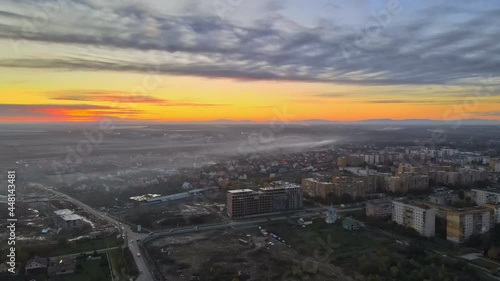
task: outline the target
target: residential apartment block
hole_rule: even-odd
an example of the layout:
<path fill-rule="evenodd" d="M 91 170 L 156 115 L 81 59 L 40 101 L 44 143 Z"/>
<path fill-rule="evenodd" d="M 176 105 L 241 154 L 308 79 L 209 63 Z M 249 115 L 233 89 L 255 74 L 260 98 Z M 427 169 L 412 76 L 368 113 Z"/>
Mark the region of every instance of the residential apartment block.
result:
<path fill-rule="evenodd" d="M 389 177 L 388 186 L 389 190 L 395 193 L 407 193 L 410 191 L 414 191 L 425 190 L 429 188 L 429 177 L 425 175 L 419 175 L 411 173 L 405 173 L 395 176 Z"/>
<path fill-rule="evenodd" d="M 498 189 L 490 188 L 492 189 L 472 189 L 470 193 L 471 198 L 477 205 L 492 204 L 499 204 L 500 202 L 500 190 Z"/>
<path fill-rule="evenodd" d="M 299 185 L 283 182 L 274 182 L 268 187 L 261 188 L 257 191 L 249 189 L 231 190 L 227 191 L 227 213 L 229 217 L 238 217 L 256 214 L 282 211 L 287 210 L 299 209 L 303 207 L 302 199 L 303 199 L 301 187 Z"/>
<path fill-rule="evenodd" d="M 371 177 L 354 177 L 342 176 L 340 177 L 333 177 L 332 182 L 335 186 L 333 191 L 336 196 L 340 198 L 345 194 L 349 194 L 352 198 L 360 197 L 364 197 L 368 193 L 372 193 L 376 191 L 376 187 L 374 182 Z"/>
<path fill-rule="evenodd" d="M 387 217 L 391 216 L 393 209 L 393 204 L 391 200 L 389 199 L 375 199 L 377 200 L 373 200 L 366 202 L 366 215 L 369 217 Z"/>
<path fill-rule="evenodd" d="M 406 227 L 414 229 L 421 235 L 427 237 L 433 237 L 435 234 L 435 223 L 436 209 L 426 206 L 422 204 L 418 204 L 414 202 L 392 201 L 393 207 L 392 220 L 398 224 Z"/>
<path fill-rule="evenodd" d="M 481 234 L 490 230 L 494 224 L 495 216 L 494 211 L 486 207 L 472 207 L 470 208 L 457 209 L 455 208 L 448 208 L 446 211 L 446 232 L 447 240 L 460 243 L 465 241 L 471 236 L 475 234 Z"/>
<path fill-rule="evenodd" d="M 301 183 L 303 193 L 306 194 L 311 197 L 317 197 L 326 198 L 329 193 L 333 192 L 334 187 L 334 183 L 325 182 L 321 182 L 316 180 L 312 178 L 305 178 L 303 179 L 302 180 L 302 185 Z"/>
<path fill-rule="evenodd" d="M 494 212 L 494 224 L 500 224 L 500 203 L 498 204 L 486 204 L 482 206 L 489 208 Z"/>

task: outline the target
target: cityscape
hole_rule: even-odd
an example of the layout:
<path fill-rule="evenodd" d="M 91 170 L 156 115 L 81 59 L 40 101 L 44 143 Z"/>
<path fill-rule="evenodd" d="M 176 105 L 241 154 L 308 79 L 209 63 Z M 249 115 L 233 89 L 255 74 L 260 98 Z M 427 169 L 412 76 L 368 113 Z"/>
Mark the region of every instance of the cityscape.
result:
<path fill-rule="evenodd" d="M 310 1 L 282 0 L 138 1 L 69 0 L 5 1 L 0 6 L 0 222 L 0 280 L 18 281 L 492 281 L 500 280 L 500 60 L 500 5 L 494 1 L 421 2 L 402 0 L 326 0 Z"/>

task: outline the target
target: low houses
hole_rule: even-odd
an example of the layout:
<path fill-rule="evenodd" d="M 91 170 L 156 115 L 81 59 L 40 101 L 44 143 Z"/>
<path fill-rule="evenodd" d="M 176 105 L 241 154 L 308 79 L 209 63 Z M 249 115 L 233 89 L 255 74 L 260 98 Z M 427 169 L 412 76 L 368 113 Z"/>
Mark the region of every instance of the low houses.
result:
<path fill-rule="evenodd" d="M 83 225 L 83 217 L 73 213 L 71 210 L 67 209 L 60 209 L 62 210 L 58 210 L 54 211 L 55 215 L 55 221 L 58 226 L 59 227 L 65 229 L 77 228 L 81 228 Z"/>
<path fill-rule="evenodd" d="M 344 229 L 351 230 L 356 230 L 360 229 L 361 225 L 359 222 L 347 217 L 347 218 L 344 219 L 342 223 Z"/>
<path fill-rule="evenodd" d="M 0 266 L 0 274 L 12 274 L 9 272 L 9 268 L 12 268 L 5 262 L 3 263 L 1 263 Z"/>
<path fill-rule="evenodd" d="M 298 223 L 299 227 L 300 226 L 306 227 L 305 226 L 313 224 L 313 221 L 311 220 L 307 220 L 307 221 L 302 218 L 300 218 L 297 223 Z"/>
<path fill-rule="evenodd" d="M 37 274 L 46 273 L 47 271 L 48 264 L 49 262 L 47 258 L 43 258 L 38 256 L 36 256 L 26 262 L 25 271 L 26 273 Z"/>
<path fill-rule="evenodd" d="M 65 262 L 63 263 L 57 263 L 49 267 L 48 268 L 48 272 L 47 272 L 49 276 L 63 275 L 66 274 L 72 274 L 76 272 L 76 263 L 72 262 Z"/>

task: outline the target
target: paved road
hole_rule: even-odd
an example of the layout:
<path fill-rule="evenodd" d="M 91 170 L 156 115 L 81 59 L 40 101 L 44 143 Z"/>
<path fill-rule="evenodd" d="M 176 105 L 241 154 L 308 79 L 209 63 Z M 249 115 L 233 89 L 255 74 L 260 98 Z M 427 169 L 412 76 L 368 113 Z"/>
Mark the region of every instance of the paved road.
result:
<path fill-rule="evenodd" d="M 142 240 L 148 235 L 133 232 L 130 226 L 123 224 L 114 218 L 87 205 L 79 201 L 78 200 L 58 191 L 52 189 L 43 185 L 36 185 L 42 188 L 55 194 L 60 196 L 66 200 L 80 207 L 87 212 L 107 222 L 120 228 L 123 234 L 125 234 L 129 247 L 132 252 L 134 259 L 139 270 L 143 271 L 135 281 L 154 281 L 153 277 L 146 263 L 142 254 L 138 257 L 139 249 L 136 240 Z M 129 243 L 131 238 L 135 242 Z"/>
<path fill-rule="evenodd" d="M 84 252 L 71 254 L 55 256 L 49 258 L 49 259 L 54 260 L 61 260 L 74 259 L 78 257 L 83 253 L 87 256 L 87 255 L 91 255 L 95 252 L 93 251 L 87 251 L 89 252 Z M 94 250 L 98 253 L 104 253 L 109 250 L 118 249 L 121 247 L 119 246 L 115 246 L 117 247 L 103 248 L 104 249 Z"/>
<path fill-rule="evenodd" d="M 244 219 L 241 221 L 228 221 L 216 224 L 200 225 L 194 227 L 190 227 L 171 229 L 167 229 L 157 232 L 152 235 L 148 235 L 140 233 L 133 232 L 130 226 L 121 222 L 105 213 L 97 210 L 89 206 L 70 196 L 43 185 L 36 185 L 61 197 L 66 200 L 80 207 L 87 212 L 107 222 L 120 228 L 121 232 L 125 235 L 126 242 L 133 255 L 136 264 L 141 273 L 135 281 L 154 281 L 153 277 L 142 252 L 139 256 L 140 251 L 138 243 L 142 243 L 159 238 L 163 236 L 174 235 L 195 232 L 216 230 L 230 227 L 234 229 L 243 226 L 250 226 L 271 221 L 284 220 L 292 218 L 297 219 L 301 217 L 305 218 L 317 216 L 315 212 L 328 210 L 330 206 L 322 205 L 319 207 L 307 209 L 299 213 L 280 216 L 281 217 L 266 218 Z M 354 206 L 350 208 L 337 209 L 338 213 L 360 210 L 364 208 L 360 206 Z"/>

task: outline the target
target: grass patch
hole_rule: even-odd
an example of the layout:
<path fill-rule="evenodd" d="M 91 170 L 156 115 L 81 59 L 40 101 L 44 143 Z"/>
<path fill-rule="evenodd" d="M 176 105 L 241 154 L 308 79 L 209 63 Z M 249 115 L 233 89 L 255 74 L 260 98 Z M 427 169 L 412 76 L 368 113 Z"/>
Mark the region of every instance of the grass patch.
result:
<path fill-rule="evenodd" d="M 108 251 L 109 259 L 109 260 L 111 264 L 111 268 L 114 276 L 122 278 L 127 278 L 129 275 L 127 263 L 125 256 L 124 249 L 118 248 L 120 249 L 116 249 Z"/>
<path fill-rule="evenodd" d="M 313 224 L 304 228 L 302 227 L 286 225 L 274 225 L 268 227 L 268 231 L 273 233 L 279 236 L 300 253 L 311 257 L 318 248 L 322 248 L 324 243 L 328 244 L 329 247 L 337 249 L 337 251 L 348 251 L 369 248 L 374 248 L 378 245 L 380 245 L 380 239 L 374 239 L 373 234 L 364 230 L 349 231 L 343 228 L 340 224 L 340 222 L 332 225 L 326 224 L 323 219 L 315 219 Z"/>
<path fill-rule="evenodd" d="M 484 258 L 479 258 L 477 259 L 471 260 L 472 263 L 487 269 L 492 270 L 496 270 L 496 269 L 500 268 L 500 264 L 490 261 Z"/>
<path fill-rule="evenodd" d="M 49 256 L 58 256 L 71 254 L 83 252 L 92 252 L 95 250 L 105 249 L 109 246 L 110 248 L 114 247 L 119 246 L 123 243 L 122 239 L 118 239 L 114 236 L 113 236 L 97 240 L 85 239 L 85 240 L 68 243 L 67 247 L 55 247 Z"/>
<path fill-rule="evenodd" d="M 107 281 L 111 279 L 109 272 L 109 268 L 106 263 L 101 260 L 95 260 L 91 261 L 87 261 L 82 263 L 82 267 L 81 271 L 75 274 L 69 275 L 64 276 L 65 280 L 78 281 Z"/>

